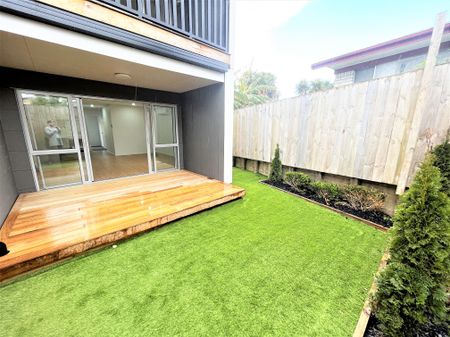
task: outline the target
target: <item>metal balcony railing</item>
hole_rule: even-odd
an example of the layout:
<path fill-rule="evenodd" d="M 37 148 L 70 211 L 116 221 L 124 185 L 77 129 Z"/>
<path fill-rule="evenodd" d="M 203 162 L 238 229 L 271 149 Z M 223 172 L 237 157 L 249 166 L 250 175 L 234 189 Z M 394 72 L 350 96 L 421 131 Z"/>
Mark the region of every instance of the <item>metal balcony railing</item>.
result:
<path fill-rule="evenodd" d="M 182 34 L 219 49 L 226 51 L 228 50 L 229 10 L 229 0 L 97 0 L 97 2 L 103 3 L 137 17 L 143 20 L 147 20 Z"/>

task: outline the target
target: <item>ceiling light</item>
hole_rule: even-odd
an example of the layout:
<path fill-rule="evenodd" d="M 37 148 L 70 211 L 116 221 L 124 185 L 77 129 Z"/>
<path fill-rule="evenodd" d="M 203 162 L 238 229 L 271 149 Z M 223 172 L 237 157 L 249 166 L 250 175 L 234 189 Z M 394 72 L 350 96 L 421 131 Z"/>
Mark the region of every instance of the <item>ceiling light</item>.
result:
<path fill-rule="evenodd" d="M 93 108 L 94 106 L 94 104 L 90 104 L 90 107 Z"/>
<path fill-rule="evenodd" d="M 132 106 L 135 106 L 137 104 L 134 102 L 133 101 Z"/>
<path fill-rule="evenodd" d="M 131 78 L 132 77 L 128 74 L 124 73 L 115 73 L 114 75 L 116 79 L 125 80 L 130 80 Z"/>

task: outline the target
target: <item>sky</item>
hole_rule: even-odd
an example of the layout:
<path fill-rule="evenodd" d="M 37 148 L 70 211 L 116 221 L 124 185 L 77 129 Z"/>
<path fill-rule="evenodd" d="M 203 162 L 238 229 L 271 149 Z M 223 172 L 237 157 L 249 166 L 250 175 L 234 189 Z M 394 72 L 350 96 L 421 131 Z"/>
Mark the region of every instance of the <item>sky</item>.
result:
<path fill-rule="evenodd" d="M 450 0 L 236 0 L 235 13 L 235 31 L 234 48 L 232 52 L 234 72 L 237 76 L 248 68 L 257 71 L 271 72 L 276 76 L 281 98 L 295 96 L 295 84 L 301 80 L 326 79 L 333 81 L 333 71 L 329 69 L 311 70 L 311 64 L 339 55 L 432 27 L 437 13 L 448 10 L 447 21 L 450 21 Z"/>

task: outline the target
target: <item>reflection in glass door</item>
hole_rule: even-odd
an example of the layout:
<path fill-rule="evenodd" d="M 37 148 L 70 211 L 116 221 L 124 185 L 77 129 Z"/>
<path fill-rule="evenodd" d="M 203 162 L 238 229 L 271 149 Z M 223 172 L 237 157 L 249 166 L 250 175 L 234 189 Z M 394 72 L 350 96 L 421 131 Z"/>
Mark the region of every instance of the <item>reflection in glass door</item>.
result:
<path fill-rule="evenodd" d="M 81 169 L 81 160 L 79 143 L 77 133 L 77 128 L 74 117 L 72 101 L 69 96 L 59 95 L 53 95 L 42 93 L 17 91 L 18 98 L 21 103 L 21 115 L 34 174 L 37 191 L 62 186 L 80 184 L 84 181 L 84 173 Z"/>
<path fill-rule="evenodd" d="M 178 139 L 177 116 L 176 106 L 163 104 L 151 104 L 152 148 L 153 168 L 154 172 L 179 168 L 179 148 Z"/>

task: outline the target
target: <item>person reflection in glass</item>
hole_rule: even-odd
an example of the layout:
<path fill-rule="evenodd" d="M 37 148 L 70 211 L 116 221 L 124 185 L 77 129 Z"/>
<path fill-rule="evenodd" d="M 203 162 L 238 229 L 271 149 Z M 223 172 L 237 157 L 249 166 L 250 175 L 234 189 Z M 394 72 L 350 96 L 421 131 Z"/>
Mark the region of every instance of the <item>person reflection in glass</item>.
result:
<path fill-rule="evenodd" d="M 59 128 L 54 120 L 48 120 L 47 122 L 47 126 L 45 127 L 44 132 L 46 136 L 48 141 L 48 145 L 50 149 L 62 149 L 63 146 L 63 142 L 61 136 L 61 129 Z"/>

